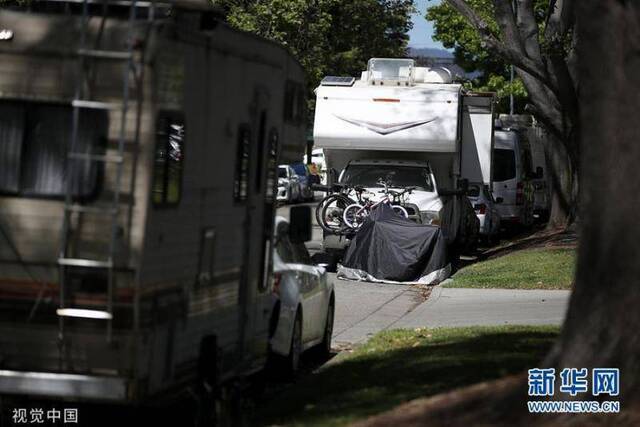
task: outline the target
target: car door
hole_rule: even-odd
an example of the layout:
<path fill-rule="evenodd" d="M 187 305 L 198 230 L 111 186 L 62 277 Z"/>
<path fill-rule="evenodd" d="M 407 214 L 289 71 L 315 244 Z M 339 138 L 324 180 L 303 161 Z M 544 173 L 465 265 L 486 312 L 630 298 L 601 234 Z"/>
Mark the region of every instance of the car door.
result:
<path fill-rule="evenodd" d="M 300 248 L 296 245 L 292 244 L 287 233 L 279 233 L 276 246 L 276 249 L 280 258 L 285 265 L 284 272 L 288 277 L 297 287 L 300 298 L 300 303 L 302 307 L 302 339 L 304 343 L 314 339 L 316 333 L 314 330 L 315 324 L 316 310 L 313 297 L 314 285 L 313 274 L 316 270 L 311 266 L 300 261 L 305 261 L 304 254 L 300 254 Z"/>
<path fill-rule="evenodd" d="M 322 336 L 324 329 L 324 323 L 323 318 L 326 302 L 326 296 L 320 282 L 320 274 L 317 268 L 312 264 L 309 253 L 306 247 L 303 243 L 293 244 L 294 255 L 299 266 L 305 273 L 305 288 L 305 298 L 307 301 L 307 319 L 309 320 L 308 329 L 310 340 L 314 340 Z"/>

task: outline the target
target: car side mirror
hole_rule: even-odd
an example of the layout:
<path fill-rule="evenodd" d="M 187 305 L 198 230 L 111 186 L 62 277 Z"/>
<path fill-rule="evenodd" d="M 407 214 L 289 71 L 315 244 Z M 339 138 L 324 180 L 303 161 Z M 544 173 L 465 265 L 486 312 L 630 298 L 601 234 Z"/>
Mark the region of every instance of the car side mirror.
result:
<path fill-rule="evenodd" d="M 504 201 L 503 197 L 498 197 L 495 200 L 495 202 L 496 204 L 500 204 L 504 202 Z"/>
<path fill-rule="evenodd" d="M 291 243 L 303 243 L 311 240 L 312 235 L 311 214 L 311 210 L 309 206 L 295 206 L 290 209 L 289 236 Z"/>

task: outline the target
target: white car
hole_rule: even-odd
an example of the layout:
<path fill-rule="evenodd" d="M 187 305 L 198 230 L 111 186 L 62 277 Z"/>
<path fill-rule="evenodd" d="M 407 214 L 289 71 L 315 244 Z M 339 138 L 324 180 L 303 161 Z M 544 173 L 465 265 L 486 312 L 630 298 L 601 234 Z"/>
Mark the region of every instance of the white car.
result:
<path fill-rule="evenodd" d="M 277 202 L 292 203 L 299 201 L 301 198 L 301 187 L 298 175 L 292 167 L 288 165 L 280 165 L 278 168 L 278 179 Z"/>
<path fill-rule="evenodd" d="M 335 308 L 335 297 L 333 284 L 327 277 L 326 268 L 312 264 L 308 250 L 303 243 L 292 243 L 289 238 L 288 228 L 289 224 L 285 218 L 277 216 L 275 230 L 275 248 L 273 256 L 273 289 L 275 300 L 271 329 L 270 349 L 272 353 L 283 359 L 285 370 L 292 375 L 298 370 L 301 352 L 316 346 L 326 355 L 330 354 Z"/>
<path fill-rule="evenodd" d="M 500 214 L 497 205 L 499 205 L 490 192 L 488 186 L 478 183 L 470 183 L 468 189 L 468 197 L 480 222 L 479 232 L 480 236 L 486 239 L 489 243 L 496 240 L 500 232 L 501 222 Z"/>

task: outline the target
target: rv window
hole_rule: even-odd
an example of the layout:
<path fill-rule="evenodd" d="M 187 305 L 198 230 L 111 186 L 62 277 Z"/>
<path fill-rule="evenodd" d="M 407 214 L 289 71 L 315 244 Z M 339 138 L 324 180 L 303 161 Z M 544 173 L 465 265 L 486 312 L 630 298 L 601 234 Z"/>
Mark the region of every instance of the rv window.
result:
<path fill-rule="evenodd" d="M 498 182 L 512 179 L 516 177 L 515 153 L 514 150 L 506 149 L 494 149 L 494 159 L 493 180 Z"/>
<path fill-rule="evenodd" d="M 251 136 L 249 127 L 245 125 L 241 125 L 238 134 L 238 141 L 236 156 L 234 184 L 234 200 L 237 202 L 243 202 L 247 200 L 248 191 L 249 169 L 250 143 Z"/>
<path fill-rule="evenodd" d="M 184 155 L 185 126 L 182 114 L 170 112 L 162 112 L 158 115 L 156 127 L 156 145 L 154 169 L 153 196 L 153 203 L 157 206 L 173 206 L 178 204 L 181 198 Z"/>
<path fill-rule="evenodd" d="M 103 169 L 101 164 L 94 161 L 69 160 L 67 156 L 69 152 L 73 109 L 69 106 L 41 104 L 32 102 L 9 102 L 0 105 L 0 192 L 31 197 L 60 198 L 66 195 L 68 179 L 72 179 L 72 196 L 85 198 L 95 196 L 99 188 Z M 103 154 L 108 129 L 108 118 L 106 112 L 91 110 L 81 110 L 79 118 L 78 137 L 73 151 L 79 153 Z"/>
<path fill-rule="evenodd" d="M 276 168 L 278 168 L 277 163 L 277 153 L 279 141 L 279 138 L 277 130 L 272 128 L 269 134 L 268 148 L 267 167 L 266 192 L 266 202 L 271 203 L 275 200 L 277 189 Z M 270 239 L 270 235 L 266 237 Z"/>

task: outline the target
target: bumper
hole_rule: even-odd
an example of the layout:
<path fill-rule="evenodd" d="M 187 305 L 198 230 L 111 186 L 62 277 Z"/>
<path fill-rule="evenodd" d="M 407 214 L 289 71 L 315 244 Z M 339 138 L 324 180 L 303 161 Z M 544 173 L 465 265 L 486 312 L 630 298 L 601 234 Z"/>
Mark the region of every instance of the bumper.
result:
<path fill-rule="evenodd" d="M 488 227 L 488 223 L 486 220 L 486 215 L 484 214 L 478 214 L 476 215 L 479 221 L 479 234 L 485 236 L 483 235 L 487 235 L 491 234 L 491 231 Z"/>
<path fill-rule="evenodd" d="M 29 372 L 6 370 L 0 370 L 0 394 L 13 394 L 35 396 L 41 396 L 95 400 L 125 401 L 127 397 L 127 380 L 120 377 L 106 377 L 86 375 L 40 372 Z"/>
<path fill-rule="evenodd" d="M 291 344 L 291 338 L 296 311 L 295 307 L 289 307 L 285 304 L 283 304 L 280 309 L 277 325 L 274 333 L 270 340 L 270 346 L 272 352 L 282 356 L 288 356 Z"/>

